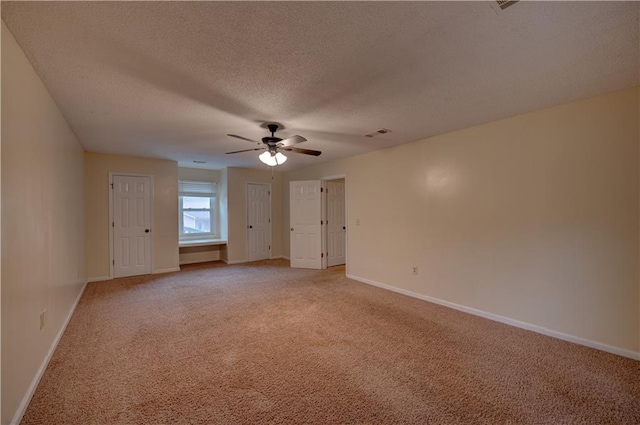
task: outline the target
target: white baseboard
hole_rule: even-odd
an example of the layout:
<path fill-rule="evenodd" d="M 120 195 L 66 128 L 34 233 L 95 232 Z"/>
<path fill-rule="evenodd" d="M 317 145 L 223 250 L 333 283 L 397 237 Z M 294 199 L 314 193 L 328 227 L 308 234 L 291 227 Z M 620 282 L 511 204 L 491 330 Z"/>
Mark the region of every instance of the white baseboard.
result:
<path fill-rule="evenodd" d="M 152 272 L 152 274 L 158 274 L 174 272 L 180 271 L 180 267 L 176 267 L 160 269 L 157 269 Z"/>
<path fill-rule="evenodd" d="M 239 260 L 231 261 L 224 259 L 220 259 L 220 260 L 229 265 L 248 263 L 252 261 L 244 260 Z M 289 258 L 284 256 L 274 256 L 269 258 L 269 260 L 278 259 L 284 259 L 289 260 Z M 256 261 L 263 261 L 261 260 L 253 260 Z"/>
<path fill-rule="evenodd" d="M 222 261 L 226 264 L 231 265 L 244 263 L 248 262 L 245 260 L 238 260 L 230 261 L 227 259 L 222 259 Z"/>
<path fill-rule="evenodd" d="M 152 272 L 152 274 L 159 274 L 173 272 L 180 271 L 180 267 L 175 267 L 173 268 L 157 269 Z M 96 277 L 90 278 L 86 281 L 89 283 L 102 281 L 113 280 L 114 278 L 110 276 L 104 276 L 102 277 Z M 191 264 L 189 263 L 180 263 L 183 264 Z"/>
<path fill-rule="evenodd" d="M 219 259 L 206 259 L 204 260 L 199 260 L 183 261 L 179 263 L 180 266 L 185 265 L 203 263 L 214 262 L 219 261 L 223 261 Z"/>
<path fill-rule="evenodd" d="M 22 419 L 44 373 L 70 320 L 86 288 L 88 282 L 85 282 L 79 294 L 73 304 L 60 330 L 56 336 L 45 358 L 41 364 L 19 406 L 19 407 L 11 421 L 10 424 L 19 424 Z"/>
<path fill-rule="evenodd" d="M 433 303 L 502 323 L 570 342 L 633 359 L 640 360 L 640 352 L 612 346 L 550 329 L 540 326 L 517 320 L 454 303 L 385 284 L 368 279 L 348 274 L 346 276 L 351 279 L 374 286 Z"/>
<path fill-rule="evenodd" d="M 112 280 L 113 278 L 109 276 L 104 276 L 102 277 L 98 277 L 88 278 L 87 283 L 97 282 L 101 281 Z"/>

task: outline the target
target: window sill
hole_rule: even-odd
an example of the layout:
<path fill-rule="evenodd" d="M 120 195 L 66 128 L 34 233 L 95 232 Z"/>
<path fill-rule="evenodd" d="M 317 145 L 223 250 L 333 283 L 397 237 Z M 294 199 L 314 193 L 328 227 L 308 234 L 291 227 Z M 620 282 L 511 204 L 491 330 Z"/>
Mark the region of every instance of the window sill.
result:
<path fill-rule="evenodd" d="M 208 238 L 206 239 L 201 239 L 179 240 L 179 247 L 188 247 L 216 245 L 224 245 L 228 242 L 223 239 Z"/>

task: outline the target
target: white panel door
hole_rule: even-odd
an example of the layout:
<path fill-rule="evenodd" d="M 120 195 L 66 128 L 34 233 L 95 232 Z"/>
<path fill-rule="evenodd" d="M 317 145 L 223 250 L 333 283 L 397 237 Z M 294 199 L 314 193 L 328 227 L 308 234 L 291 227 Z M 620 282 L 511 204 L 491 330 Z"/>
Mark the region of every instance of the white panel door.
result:
<path fill-rule="evenodd" d="M 326 214 L 327 236 L 327 267 L 345 264 L 346 257 L 345 253 L 346 241 L 345 206 L 345 185 L 344 181 L 326 181 Z"/>
<path fill-rule="evenodd" d="M 248 254 L 248 260 L 253 261 L 271 258 L 271 233 L 270 214 L 271 210 L 270 199 L 270 186 L 266 184 L 247 184 L 247 216 Z"/>
<path fill-rule="evenodd" d="M 150 177 L 113 175 L 113 187 L 113 255 L 114 277 L 120 277 L 151 274 L 151 182 Z"/>
<path fill-rule="evenodd" d="M 322 249 L 321 232 L 321 181 L 292 181 L 290 185 L 290 226 L 291 230 L 290 251 L 291 267 L 299 268 L 322 269 L 321 253 Z"/>

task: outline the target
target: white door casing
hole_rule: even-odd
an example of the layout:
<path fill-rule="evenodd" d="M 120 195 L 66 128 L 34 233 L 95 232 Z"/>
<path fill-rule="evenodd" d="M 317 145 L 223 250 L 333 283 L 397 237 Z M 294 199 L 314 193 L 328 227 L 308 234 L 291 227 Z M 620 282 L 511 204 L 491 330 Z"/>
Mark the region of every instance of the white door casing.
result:
<path fill-rule="evenodd" d="M 290 253 L 291 267 L 299 268 L 322 269 L 321 212 L 321 181 L 290 181 Z"/>
<path fill-rule="evenodd" d="M 346 244 L 345 204 L 345 185 L 344 181 L 333 181 L 331 180 L 326 182 L 326 219 L 327 247 L 326 251 L 327 257 L 327 267 L 345 264 L 346 260 L 345 250 Z"/>
<path fill-rule="evenodd" d="M 149 274 L 152 272 L 151 257 L 151 177 L 145 176 L 112 175 L 112 194 L 113 260 L 114 277 L 120 277 Z"/>
<path fill-rule="evenodd" d="M 247 233 L 248 261 L 255 261 L 265 259 L 271 258 L 271 224 L 270 220 L 271 212 L 270 185 L 266 184 L 259 184 L 247 183 Z"/>

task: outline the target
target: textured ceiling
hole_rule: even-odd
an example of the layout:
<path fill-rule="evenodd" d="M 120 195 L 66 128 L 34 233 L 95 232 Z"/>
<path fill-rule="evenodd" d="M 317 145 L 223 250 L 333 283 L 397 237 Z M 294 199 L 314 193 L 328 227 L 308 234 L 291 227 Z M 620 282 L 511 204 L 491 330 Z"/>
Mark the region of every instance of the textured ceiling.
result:
<path fill-rule="evenodd" d="M 227 155 L 223 153 L 253 147 L 249 143 L 227 137 L 227 132 L 258 139 L 268 134 L 261 124 L 271 120 L 285 125 L 280 137 L 300 134 L 309 140 L 299 147 L 324 151 L 320 158 L 293 154 L 281 170 L 293 169 L 411 141 L 534 110 L 640 84 L 639 2 L 521 2 L 498 14 L 487 2 L 92 2 L 2 2 L 2 16 L 87 151 L 172 159 L 184 166 L 198 166 L 193 160 L 206 161 L 206 169 L 228 166 L 262 167 L 255 152 Z M 383 127 L 393 132 L 368 139 L 362 136 Z"/>

